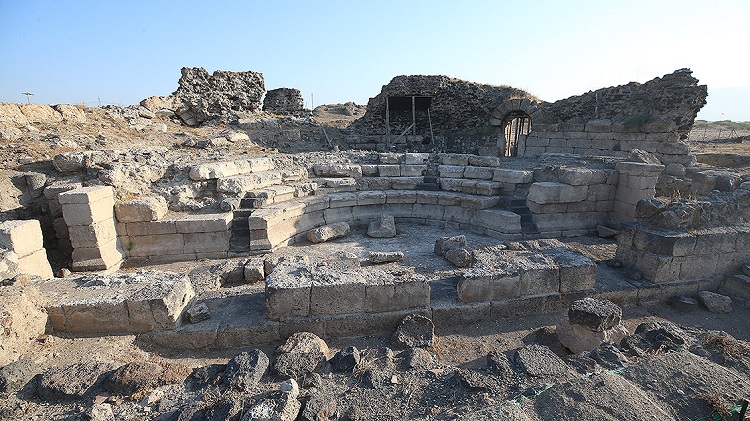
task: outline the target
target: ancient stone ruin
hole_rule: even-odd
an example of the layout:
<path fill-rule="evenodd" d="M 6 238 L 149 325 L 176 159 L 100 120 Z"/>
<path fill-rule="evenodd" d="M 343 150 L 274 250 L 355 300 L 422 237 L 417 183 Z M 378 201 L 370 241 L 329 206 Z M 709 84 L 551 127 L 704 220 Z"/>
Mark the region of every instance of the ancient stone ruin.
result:
<path fill-rule="evenodd" d="M 595 382 L 614 418 L 630 418 L 618 395 L 628 393 L 643 417 L 705 413 L 711 393 L 746 396 L 750 386 L 746 370 L 704 358 L 713 342 L 661 320 L 627 324 L 624 315 L 650 304 L 679 311 L 698 311 L 698 301 L 712 313 L 745 312 L 750 292 L 750 173 L 701 164 L 686 139 L 708 92 L 686 68 L 647 82 L 611 87 L 550 103 L 516 88 L 484 85 L 440 76 L 397 76 L 369 101 L 365 114 L 346 127 L 319 126 L 296 88 L 265 89 L 263 74 L 183 68 L 178 90 L 169 96 L 148 98 L 138 106 L 89 110 L 68 106 L 0 104 L 0 128 L 4 142 L 31 137 L 35 126 L 85 125 L 104 116 L 134 133 L 121 148 L 106 147 L 106 135 L 98 135 L 87 148 L 46 134 L 60 152 L 35 167 L 31 161 L 8 177 L 0 228 L 0 377 L 6 391 L 27 388 L 22 376 L 40 374 L 34 397 L 47 401 L 89 399 L 101 387 L 108 391 L 85 411 L 132 417 L 132 409 L 106 396 L 127 395 L 165 418 L 227 419 L 373 419 L 356 404 L 374 398 L 366 390 L 398 389 L 386 398 L 399 401 L 382 412 L 392 418 L 498 417 L 516 412 L 548 420 L 563 412 L 588 420 L 602 415 L 588 397 Z M 37 372 L 22 364 L 47 336 L 78 339 L 132 334 L 138 347 L 163 352 L 214 353 L 245 348 L 225 365 L 201 367 L 188 377 L 181 367 L 137 360 L 119 368 L 97 363 Z M 451 366 L 432 351 L 447 346 L 439 337 L 489 323 L 507 326 L 554 315 L 555 336 L 519 347 L 488 352 L 486 370 Z M 685 368 L 725 374 L 695 394 L 686 378 L 674 400 L 654 404 L 650 395 L 657 373 Z M 214 387 L 219 400 L 182 393 L 173 408 L 146 391 L 184 380 L 197 390 Z M 409 384 L 432 385 L 456 396 L 456 408 L 432 410 L 446 403 L 410 397 Z M 387 346 L 359 350 L 341 338 L 379 336 L 405 351 L 398 356 Z M 344 384 L 356 376 L 351 399 L 324 394 Z M 79 373 L 79 383 L 62 380 L 65 370 Z M 510 391 L 537 399 L 522 406 Z M 570 392 L 582 397 L 576 406 L 563 401 Z M 740 348 L 747 343 L 711 334 Z M 481 401 L 476 391 L 496 396 Z M 279 345 L 270 357 L 262 350 Z M 330 350 L 326 340 L 342 346 Z M 140 135 L 146 142 L 130 145 Z"/>

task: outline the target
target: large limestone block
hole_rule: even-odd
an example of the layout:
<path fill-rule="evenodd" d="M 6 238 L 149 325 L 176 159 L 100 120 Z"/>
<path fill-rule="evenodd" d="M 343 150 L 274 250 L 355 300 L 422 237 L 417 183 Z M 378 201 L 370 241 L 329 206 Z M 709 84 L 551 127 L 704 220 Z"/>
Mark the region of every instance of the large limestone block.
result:
<path fill-rule="evenodd" d="M 127 334 L 174 329 L 179 326 L 183 311 L 192 303 L 195 293 L 188 277 L 183 274 L 153 271 L 142 271 L 134 273 L 103 275 L 91 275 L 59 281 L 54 287 L 48 288 L 49 302 L 47 309 L 53 330 L 72 333 L 98 334 L 107 333 Z"/>
<path fill-rule="evenodd" d="M 473 179 L 492 180 L 494 173 L 494 168 L 471 166 L 466 166 L 464 172 L 463 177 Z"/>
<path fill-rule="evenodd" d="M 228 161 L 218 162 L 195 165 L 191 167 L 189 176 L 192 180 L 199 181 L 229 177 L 242 174 L 274 170 L 275 166 L 273 162 L 270 158 L 253 158 L 248 160 Z"/>
<path fill-rule="evenodd" d="M 117 233 L 115 228 L 115 224 L 110 220 L 106 220 L 101 222 L 97 222 L 90 225 L 73 225 L 68 228 L 68 233 L 71 243 L 74 248 L 98 247 L 109 242 L 117 237 Z"/>
<path fill-rule="evenodd" d="M 307 233 L 307 238 L 310 242 L 319 243 L 342 237 L 349 235 L 351 229 L 349 224 L 346 222 L 340 222 L 323 226 L 312 230 Z"/>
<path fill-rule="evenodd" d="M 218 232 L 227 231 L 230 229 L 232 221 L 233 215 L 230 211 L 226 213 L 190 215 L 175 220 L 176 228 L 178 233 Z"/>
<path fill-rule="evenodd" d="M 318 164 L 313 167 L 314 174 L 319 177 L 350 177 L 359 178 L 363 176 L 361 166 L 356 164 Z"/>
<path fill-rule="evenodd" d="M 111 186 L 97 186 L 93 187 L 85 187 L 60 193 L 58 198 L 62 207 L 64 219 L 69 226 L 76 225 L 89 225 L 93 223 L 109 220 L 114 218 L 114 192 Z"/>
<path fill-rule="evenodd" d="M 582 201 L 586 199 L 588 191 L 588 186 L 575 186 L 567 184 L 552 182 L 538 182 L 531 185 L 527 199 L 538 204 L 561 203 L 570 203 Z"/>
<path fill-rule="evenodd" d="M 164 255 L 183 254 L 184 244 L 184 234 L 171 233 L 169 234 L 157 234 L 138 236 L 128 236 L 128 245 L 124 245 L 127 250 L 129 255 L 133 257 L 146 257 L 156 255 Z"/>
<path fill-rule="evenodd" d="M 464 175 L 464 171 L 466 167 L 462 166 L 443 165 L 439 165 L 438 170 L 440 177 L 451 178 L 462 178 Z"/>
<path fill-rule="evenodd" d="M 74 271 L 91 271 L 108 270 L 118 267 L 126 256 L 124 251 L 121 248 L 118 239 L 114 239 L 109 242 L 97 247 L 85 248 L 77 248 L 73 250 L 72 255 L 73 262 L 70 268 Z"/>
<path fill-rule="evenodd" d="M 13 251 L 20 258 L 27 256 L 43 248 L 43 238 L 40 223 L 36 220 L 13 220 L 0 223 L 0 246 Z"/>
<path fill-rule="evenodd" d="M 119 222 L 132 222 L 155 221 L 162 219 L 168 211 L 167 202 L 162 196 L 155 196 L 153 197 L 143 197 L 116 204 L 115 207 L 115 214 Z"/>
<path fill-rule="evenodd" d="M 282 171 L 267 171 L 255 173 L 221 178 L 217 181 L 217 190 L 221 192 L 236 194 L 240 194 L 267 187 L 281 184 L 283 180 L 283 175 Z"/>
<path fill-rule="evenodd" d="M 310 299 L 310 315 L 326 315 L 360 313 L 365 310 L 365 289 L 367 282 L 366 275 L 358 269 L 346 269 L 342 270 L 335 268 L 328 269 L 324 266 L 311 268 L 312 284 Z"/>
<path fill-rule="evenodd" d="M 472 268 L 464 271 L 457 286 L 457 291 L 459 300 L 464 303 L 496 301 L 514 298 L 520 296 L 520 276 L 517 271 L 509 271 L 497 272 L 483 268 Z"/>
<path fill-rule="evenodd" d="M 521 216 L 512 212 L 493 208 L 491 209 L 485 209 L 477 210 L 474 214 L 474 224 L 497 231 L 505 233 L 521 233 Z"/>
<path fill-rule="evenodd" d="M 533 171 L 525 170 L 517 170 L 500 168 L 496 168 L 494 171 L 493 181 L 515 184 L 525 184 L 533 182 Z"/>
<path fill-rule="evenodd" d="M 46 250 L 42 248 L 29 255 L 18 258 L 18 272 L 25 274 L 38 276 L 43 279 L 53 278 L 54 275 L 47 257 Z"/>
<path fill-rule="evenodd" d="M 267 315 L 271 320 L 282 320 L 297 317 L 308 317 L 310 310 L 310 303 L 312 280 L 309 268 L 295 262 L 280 262 L 266 278 L 266 285 L 265 292 Z"/>
<path fill-rule="evenodd" d="M 47 316 L 41 304 L 42 300 L 38 290 L 35 286 L 17 284 L 10 286 L 0 287 L 0 367 L 19 359 L 22 352 L 38 337 L 44 333 L 47 320 Z"/>
<path fill-rule="evenodd" d="M 83 187 L 72 190 L 63 191 L 58 194 L 58 199 L 61 204 L 86 204 L 96 202 L 105 199 L 114 197 L 114 189 L 110 186 L 90 186 L 88 187 Z"/>

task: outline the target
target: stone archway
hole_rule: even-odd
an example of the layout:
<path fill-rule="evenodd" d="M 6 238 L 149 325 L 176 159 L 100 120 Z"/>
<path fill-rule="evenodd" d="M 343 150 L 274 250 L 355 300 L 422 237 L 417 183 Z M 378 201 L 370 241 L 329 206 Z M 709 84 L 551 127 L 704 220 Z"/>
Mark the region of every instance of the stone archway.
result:
<path fill-rule="evenodd" d="M 490 125 L 498 127 L 498 134 L 497 147 L 503 152 L 504 156 L 516 156 L 518 148 L 519 141 L 523 141 L 531 133 L 532 127 L 532 121 L 538 118 L 541 114 L 540 103 L 526 98 L 520 98 L 506 100 L 495 109 L 491 114 Z"/>

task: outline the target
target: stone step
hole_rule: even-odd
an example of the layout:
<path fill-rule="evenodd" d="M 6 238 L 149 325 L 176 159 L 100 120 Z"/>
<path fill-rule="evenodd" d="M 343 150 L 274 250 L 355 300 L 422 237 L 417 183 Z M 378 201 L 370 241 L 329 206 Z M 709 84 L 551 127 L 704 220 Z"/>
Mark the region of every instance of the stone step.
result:
<path fill-rule="evenodd" d="M 537 234 L 538 232 L 538 228 L 537 228 L 535 223 L 531 222 L 523 222 L 522 220 L 521 226 L 523 235 L 524 234 Z"/>
<path fill-rule="evenodd" d="M 240 202 L 240 209 L 252 209 L 259 208 L 270 205 L 308 196 L 313 195 L 318 188 L 318 184 L 314 182 L 303 182 L 287 185 L 272 186 L 265 189 L 261 189 L 247 192 Z"/>
<path fill-rule="evenodd" d="M 741 298 L 745 300 L 750 300 L 750 277 L 743 274 L 734 274 L 727 276 L 722 286 L 721 291 L 733 296 Z"/>
<path fill-rule="evenodd" d="M 227 193 L 235 195 L 243 195 L 253 191 L 304 180 L 307 178 L 307 170 L 301 167 L 288 169 L 263 171 L 246 174 L 220 178 L 217 181 L 217 190 L 223 193 Z"/>
<path fill-rule="evenodd" d="M 440 190 L 440 186 L 436 183 L 421 183 L 416 186 L 415 190 L 428 191 L 438 191 Z"/>

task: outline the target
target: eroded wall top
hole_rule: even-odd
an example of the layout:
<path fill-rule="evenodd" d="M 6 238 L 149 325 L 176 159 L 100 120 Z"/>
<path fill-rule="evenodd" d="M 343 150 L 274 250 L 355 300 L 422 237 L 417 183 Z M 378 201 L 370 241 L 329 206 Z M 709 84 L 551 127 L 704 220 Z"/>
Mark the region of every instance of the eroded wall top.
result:
<path fill-rule="evenodd" d="M 706 85 L 698 85 L 698 79 L 692 76 L 692 71 L 688 69 L 681 69 L 671 73 L 644 83 L 633 82 L 623 85 L 599 89 L 543 105 L 544 117 L 543 123 L 580 124 L 592 120 L 608 119 L 616 123 L 624 123 L 628 125 L 640 125 L 657 120 L 674 122 L 680 135 L 684 139 L 692 126 L 698 112 L 706 103 L 707 91 Z"/>
<path fill-rule="evenodd" d="M 394 78 L 384 86 L 379 94 L 368 101 L 366 114 L 352 126 L 360 133 L 368 135 L 384 135 L 385 131 L 386 97 L 418 96 L 431 98 L 429 121 L 425 112 L 418 113 L 417 120 L 416 134 L 426 137 L 430 136 L 430 119 L 434 135 L 447 141 L 446 149 L 459 152 L 470 151 L 489 139 L 496 138 L 497 134 L 489 124 L 491 114 L 505 99 L 526 98 L 537 101 L 537 98 L 525 91 L 507 86 L 495 86 L 470 82 L 439 75 L 420 75 L 406 76 L 402 75 Z M 412 112 L 392 111 L 390 117 L 391 133 L 395 138 L 412 123 Z"/>

